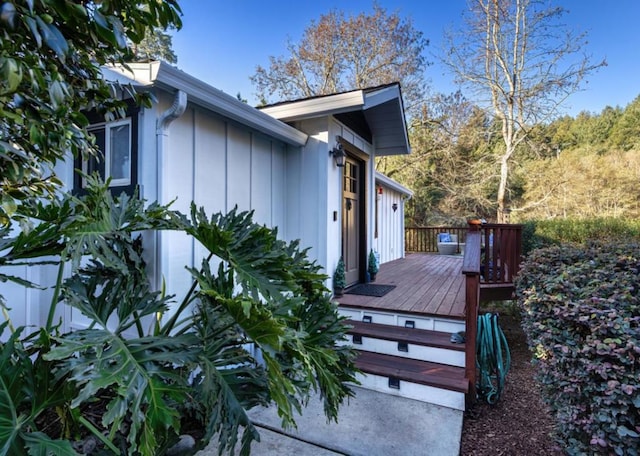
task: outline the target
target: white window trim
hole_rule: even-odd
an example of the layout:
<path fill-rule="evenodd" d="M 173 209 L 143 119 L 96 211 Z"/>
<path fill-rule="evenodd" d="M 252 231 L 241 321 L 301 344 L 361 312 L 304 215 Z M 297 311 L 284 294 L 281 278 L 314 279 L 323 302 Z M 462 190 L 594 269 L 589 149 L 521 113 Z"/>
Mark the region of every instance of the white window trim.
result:
<path fill-rule="evenodd" d="M 131 185 L 132 179 L 132 118 L 126 118 L 121 120 L 110 122 L 104 122 L 93 124 L 87 130 L 91 132 L 104 129 L 104 157 L 101 158 L 104 160 L 104 176 L 105 182 L 111 175 L 110 167 L 111 163 L 111 140 L 110 129 L 123 125 L 128 125 L 129 139 L 128 137 L 129 155 L 129 167 L 128 174 L 129 178 L 117 179 L 112 179 L 110 183 L 110 187 L 114 187 L 127 186 Z M 88 170 L 86 161 L 83 161 L 82 168 L 83 172 L 86 174 Z M 86 180 L 83 176 L 82 183 L 82 187 L 86 189 Z"/>
<path fill-rule="evenodd" d="M 132 141 L 131 143 L 132 125 L 131 118 L 127 118 L 118 121 L 106 123 L 105 126 L 105 180 L 112 176 L 110 167 L 111 163 L 111 138 L 110 129 L 124 125 L 128 125 L 128 155 L 129 159 L 128 164 L 128 178 L 114 179 L 111 180 L 110 187 L 119 186 L 126 186 L 131 185 L 132 169 Z"/>

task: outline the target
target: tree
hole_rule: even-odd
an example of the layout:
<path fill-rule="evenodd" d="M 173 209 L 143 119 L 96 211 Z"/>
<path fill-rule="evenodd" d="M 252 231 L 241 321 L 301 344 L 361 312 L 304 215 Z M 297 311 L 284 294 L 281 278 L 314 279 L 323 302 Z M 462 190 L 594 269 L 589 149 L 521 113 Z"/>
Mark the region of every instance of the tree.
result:
<path fill-rule="evenodd" d="M 161 60 L 171 64 L 177 63 L 177 57 L 172 48 L 172 36 L 162 29 L 157 27 L 148 30 L 143 39 L 140 43 L 132 43 L 131 47 L 134 55 L 133 59 L 136 61 L 145 61 Z"/>
<path fill-rule="evenodd" d="M 108 2 L 3 1 L 1 6 L 0 25 L 2 49 L 0 56 L 0 196 L 0 226 L 8 224 L 11 217 L 17 214 L 16 207 L 21 200 L 53 194 L 59 184 L 52 171 L 56 163 L 68 153 L 85 155 L 92 152 L 93 139 L 86 129 L 88 122 L 83 110 L 95 109 L 110 117 L 124 112 L 124 103 L 113 96 L 113 88 L 102 78 L 101 65 L 124 63 L 130 54 L 127 42 L 139 43 L 151 28 L 181 27 L 180 10 L 176 0 L 113 0 Z M 139 103 L 148 100 L 148 96 L 131 91 Z"/>
<path fill-rule="evenodd" d="M 614 126 L 611 131 L 611 143 L 625 150 L 640 147 L 640 96 L 635 99 L 626 107 Z"/>
<path fill-rule="evenodd" d="M 488 156 L 495 142 L 491 120 L 486 113 L 467 99 L 460 91 L 448 95 L 436 94 L 425 102 L 419 116 L 414 116 L 410 131 L 410 140 L 413 151 L 411 155 L 382 157 L 377 160 L 377 169 L 414 190 L 414 195 L 408 203 L 407 213 L 411 223 L 418 225 L 466 223 L 464 217 L 487 217 L 493 209 L 491 190 L 495 183 L 495 179 Z"/>
<path fill-rule="evenodd" d="M 531 126 L 537 123 L 547 121 L 558 113 L 558 108 L 565 99 L 579 89 L 581 83 L 589 73 L 602 66 L 605 62 L 593 64 L 588 56 L 578 56 L 586 41 L 586 35 L 572 33 L 560 20 L 567 11 L 560 7 L 550 6 L 541 0 L 473 0 L 467 15 L 467 26 L 457 35 L 449 34 L 447 38 L 448 47 L 444 62 L 457 76 L 459 81 L 467 85 L 478 98 L 478 103 L 490 109 L 501 124 L 501 131 L 504 148 L 499 158 L 500 176 L 496 199 L 498 222 L 505 222 L 508 217 L 510 164 L 520 145 L 527 139 Z"/>
<path fill-rule="evenodd" d="M 423 52 L 428 43 L 413 26 L 411 20 L 402 19 L 397 12 L 390 14 L 378 5 L 374 5 L 372 14 L 361 13 L 356 16 L 345 17 L 344 13 L 335 10 L 321 16 L 317 23 L 313 21 L 305 30 L 299 43 L 287 42 L 288 56 L 269 57 L 270 63 L 268 68 L 257 66 L 255 74 L 250 78 L 260 98 L 267 102 L 273 101 L 272 96 L 282 99 L 294 99 L 328 94 L 400 81 L 408 108 L 421 99 L 423 92 L 423 71 L 425 64 Z"/>

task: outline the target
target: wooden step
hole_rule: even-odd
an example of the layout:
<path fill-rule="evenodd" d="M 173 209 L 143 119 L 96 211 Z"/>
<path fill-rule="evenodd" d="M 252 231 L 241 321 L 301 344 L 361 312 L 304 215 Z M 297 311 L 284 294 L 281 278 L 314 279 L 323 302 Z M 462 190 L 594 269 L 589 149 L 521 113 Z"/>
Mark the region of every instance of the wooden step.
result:
<path fill-rule="evenodd" d="M 450 342 L 451 333 L 418 329 L 414 328 L 406 328 L 401 326 L 367 323 L 355 320 L 349 320 L 345 322 L 353 328 L 348 330 L 348 334 L 373 338 L 416 345 L 435 347 L 451 350 L 464 352 L 465 348 L 465 344 L 458 344 Z"/>
<path fill-rule="evenodd" d="M 372 323 L 390 325 L 404 326 L 411 323 L 415 329 L 432 330 L 451 333 L 465 330 L 465 323 L 463 319 L 433 315 L 391 311 L 386 311 L 382 309 L 370 309 L 341 305 L 339 307 L 339 311 L 341 315 L 354 320 L 361 321 L 366 318 L 371 320 Z"/>
<path fill-rule="evenodd" d="M 468 382 L 465 378 L 464 368 L 406 358 L 371 352 L 360 351 L 355 363 L 362 372 L 397 380 L 449 390 L 466 394 L 468 390 Z"/>

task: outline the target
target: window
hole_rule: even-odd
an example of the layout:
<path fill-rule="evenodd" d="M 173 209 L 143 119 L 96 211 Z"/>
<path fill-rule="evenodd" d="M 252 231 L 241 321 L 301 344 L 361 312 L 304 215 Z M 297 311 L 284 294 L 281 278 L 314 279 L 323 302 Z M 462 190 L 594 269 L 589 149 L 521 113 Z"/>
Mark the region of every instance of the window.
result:
<path fill-rule="evenodd" d="M 111 177 L 110 188 L 114 189 L 117 194 L 124 192 L 132 194 L 137 184 L 137 109 L 133 110 L 131 106 L 127 113 L 130 117 L 110 122 L 93 123 L 87 130 L 96 137 L 96 144 L 101 154 L 83 162 L 80 158 L 76 158 L 75 167 L 87 174 L 98 172 L 105 181 Z M 76 173 L 74 180 L 74 192 L 82 194 L 86 186 L 86 178 Z M 90 119 L 97 116 L 88 115 Z"/>

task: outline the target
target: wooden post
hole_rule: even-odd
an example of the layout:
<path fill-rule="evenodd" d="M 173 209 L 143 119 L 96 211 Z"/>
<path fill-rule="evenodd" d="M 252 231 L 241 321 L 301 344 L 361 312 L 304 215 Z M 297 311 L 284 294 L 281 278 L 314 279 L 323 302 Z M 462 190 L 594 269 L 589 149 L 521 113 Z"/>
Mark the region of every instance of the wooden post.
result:
<path fill-rule="evenodd" d="M 477 323 L 480 295 L 480 272 L 481 240 L 480 225 L 470 223 L 466 239 L 465 253 L 462 272 L 465 276 L 465 323 L 466 327 L 465 360 L 465 376 L 469 383 L 469 391 L 467 395 L 467 403 L 475 402 L 476 396 L 476 347 Z"/>

